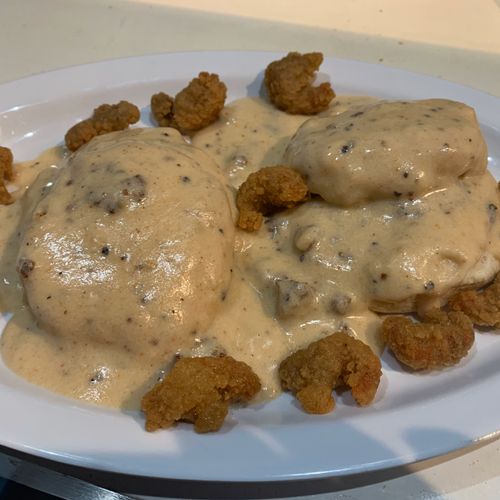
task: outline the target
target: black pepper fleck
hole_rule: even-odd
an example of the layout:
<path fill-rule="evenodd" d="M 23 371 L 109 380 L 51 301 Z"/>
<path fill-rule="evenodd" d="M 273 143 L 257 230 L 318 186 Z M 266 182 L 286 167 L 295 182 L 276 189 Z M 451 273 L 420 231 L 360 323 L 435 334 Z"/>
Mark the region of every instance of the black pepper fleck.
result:
<path fill-rule="evenodd" d="M 19 262 L 18 266 L 18 270 L 22 277 L 24 278 L 28 278 L 35 266 L 35 264 L 32 260 L 26 259 L 24 259 Z"/>

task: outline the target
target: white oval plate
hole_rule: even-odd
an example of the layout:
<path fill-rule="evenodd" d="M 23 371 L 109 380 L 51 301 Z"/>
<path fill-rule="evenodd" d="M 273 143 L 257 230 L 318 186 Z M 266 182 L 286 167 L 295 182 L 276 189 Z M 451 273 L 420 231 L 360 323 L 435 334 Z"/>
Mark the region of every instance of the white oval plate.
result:
<path fill-rule="evenodd" d="M 404 372 L 390 356 L 383 357 L 384 377 L 376 400 L 371 407 L 359 408 L 340 396 L 335 412 L 325 416 L 309 416 L 300 410 L 287 394 L 265 405 L 233 411 L 220 433 L 199 436 L 187 425 L 151 434 L 145 433 L 141 415 L 94 407 L 61 397 L 29 384 L 12 373 L 0 361 L 0 444 L 66 463 L 108 471 L 163 478 L 217 481 L 271 481 L 341 476 L 401 465 L 449 452 L 498 433 L 500 428 L 500 370 L 500 338 L 491 333 L 481 333 L 469 356 L 458 366 L 439 373 L 417 375 Z M 60 70 L 0 85 L 0 143 L 13 149 L 17 161 L 31 159 L 45 149 L 60 143 L 67 129 L 77 121 L 86 117 L 96 105 L 127 99 L 142 107 L 142 125 L 151 125 L 148 106 L 150 95 L 160 90 L 175 93 L 202 69 L 219 73 L 229 88 L 229 100 L 259 92 L 263 68 L 282 54 L 251 52 L 195 52 L 147 56 L 110 61 Z M 475 90 L 437 79 L 381 66 L 327 58 L 321 71 L 331 76 L 337 94 L 365 94 L 388 98 L 418 98 L 441 97 L 459 100 L 475 107 L 489 146 L 489 168 L 500 177 L 500 100 Z M 0 316 L 0 332 L 6 322 Z"/>

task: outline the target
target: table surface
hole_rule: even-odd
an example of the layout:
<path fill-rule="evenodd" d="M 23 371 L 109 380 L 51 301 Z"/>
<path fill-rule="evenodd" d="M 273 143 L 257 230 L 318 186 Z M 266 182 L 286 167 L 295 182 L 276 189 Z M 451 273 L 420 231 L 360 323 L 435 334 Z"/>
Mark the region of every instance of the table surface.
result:
<path fill-rule="evenodd" d="M 398 0 L 310 0 L 306 2 L 294 0 L 46 0 L 0 0 L 0 58 L 1 63 L 0 83 L 58 68 L 112 58 L 153 53 L 192 50 L 232 50 L 321 51 L 327 55 L 388 65 L 435 76 L 468 85 L 500 97 L 500 0 L 415 0 L 411 2 Z M 500 490 L 500 440 L 412 467 L 401 477 L 346 490 L 304 497 L 317 500 L 333 498 L 366 500 L 380 498 L 444 499 L 497 498 Z M 0 474 L 8 474 L 0 459 Z"/>

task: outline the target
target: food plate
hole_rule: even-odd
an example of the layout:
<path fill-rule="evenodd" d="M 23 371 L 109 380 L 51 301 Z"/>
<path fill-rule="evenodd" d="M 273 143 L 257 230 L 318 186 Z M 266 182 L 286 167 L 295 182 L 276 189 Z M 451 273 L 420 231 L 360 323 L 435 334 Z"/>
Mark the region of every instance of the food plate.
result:
<path fill-rule="evenodd" d="M 443 372 L 419 375 L 407 373 L 390 357 L 383 356 L 383 380 L 374 404 L 366 408 L 358 408 L 345 396 L 339 396 L 337 409 L 327 416 L 311 416 L 302 412 L 288 394 L 268 403 L 232 411 L 220 433 L 197 436 L 188 425 L 180 425 L 174 429 L 150 434 L 143 431 L 143 418 L 137 413 L 98 408 L 61 397 L 29 384 L 12 373 L 0 361 L 0 398 L 3 404 L 0 419 L 0 443 L 15 449 L 67 463 L 107 471 L 161 478 L 212 481 L 278 481 L 343 476 L 406 464 L 464 447 L 499 432 L 500 399 L 496 396 L 500 386 L 500 337 L 492 333 L 480 333 L 471 354 L 458 365 Z M 192 52 L 123 59 L 76 67 L 35 76 L 0 86 L 0 136 L 2 145 L 11 147 L 17 160 L 29 160 L 45 149 L 61 142 L 66 130 L 77 121 L 86 117 L 96 105 L 126 99 L 140 106 L 143 125 L 151 125 L 148 102 L 151 95 L 159 90 L 174 93 L 202 69 L 218 73 L 229 88 L 228 100 L 259 93 L 264 67 L 282 54 L 255 52 Z M 361 94 L 389 98 L 420 98 L 439 97 L 459 100 L 475 107 L 489 147 L 489 168 L 500 178 L 500 100 L 475 90 L 437 79 L 377 65 L 326 58 L 321 71 L 330 76 L 337 94 Z M 5 318 L 0 318 L 0 332 L 5 324 Z"/>

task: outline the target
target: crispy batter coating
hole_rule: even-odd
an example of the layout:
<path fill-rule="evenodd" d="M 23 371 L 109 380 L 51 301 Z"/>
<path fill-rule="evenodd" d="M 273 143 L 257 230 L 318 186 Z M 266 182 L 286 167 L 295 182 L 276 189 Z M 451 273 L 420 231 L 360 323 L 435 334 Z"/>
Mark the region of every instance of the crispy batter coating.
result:
<path fill-rule="evenodd" d="M 456 364 L 467 354 L 474 342 L 474 332 L 472 323 L 468 317 L 461 312 L 446 312 L 436 309 L 427 313 L 423 323 L 415 323 L 410 318 L 403 316 L 392 316 L 385 318 L 382 324 L 382 335 L 389 348 L 400 362 L 415 370 L 439 369 Z"/>
<path fill-rule="evenodd" d="M 163 92 L 153 95 L 151 99 L 151 107 L 153 115 L 159 125 L 178 129 L 182 134 L 191 134 L 209 125 L 217 120 L 224 106 L 227 92 L 226 85 L 220 81 L 218 75 L 201 72 L 190 83 L 173 98 Z"/>
<path fill-rule="evenodd" d="M 302 54 L 295 52 L 290 52 L 282 59 L 271 63 L 266 67 L 264 82 L 271 102 L 279 109 L 291 114 L 297 114 L 312 115 L 327 109 L 331 101 L 336 96 L 329 82 L 325 82 L 316 87 L 312 85 L 315 73 L 323 61 L 323 54 L 318 52 Z"/>
<path fill-rule="evenodd" d="M 220 81 L 217 74 L 210 74 L 206 72 L 200 72 L 198 77 L 191 80 L 187 87 L 182 90 L 176 95 L 174 103 L 174 112 L 175 120 L 180 131 L 184 133 L 189 133 L 199 130 L 216 121 L 224 105 L 227 89 L 224 83 Z"/>
<path fill-rule="evenodd" d="M 12 203 L 13 199 L 11 195 L 8 191 L 5 185 L 4 181 L 12 181 L 14 177 L 13 170 L 13 156 L 11 150 L 8 148 L 0 146 L 0 205 L 6 205 Z"/>
<path fill-rule="evenodd" d="M 308 195 L 307 185 L 301 174 L 295 170 L 284 166 L 274 166 L 263 168 L 256 172 L 249 175 L 247 179 L 239 188 L 236 199 L 236 204 L 239 210 L 238 227 L 248 231 L 256 231 L 261 227 L 264 215 L 272 213 L 281 208 L 290 208 L 307 199 Z"/>
<path fill-rule="evenodd" d="M 332 395 L 332 390 L 339 387 L 346 386 L 350 388 L 353 397 L 359 406 L 369 405 L 374 399 L 381 378 L 381 364 L 379 359 L 367 345 L 344 332 L 337 332 L 332 335 L 310 344 L 307 348 L 299 350 L 288 357 L 280 364 L 279 375 L 283 389 L 293 391 L 306 412 L 317 414 L 327 413 L 334 409 L 334 401 Z"/>
<path fill-rule="evenodd" d="M 12 195 L 9 193 L 3 181 L 4 180 L 0 180 L 0 205 L 8 205 L 12 203 L 13 201 Z"/>
<path fill-rule="evenodd" d="M 174 99 L 165 93 L 160 92 L 151 96 L 151 110 L 154 117 L 158 125 L 162 127 L 171 127 L 176 128 L 173 113 Z"/>
<path fill-rule="evenodd" d="M 474 290 L 461 291 L 456 293 L 449 299 L 448 304 L 451 311 L 460 311 L 467 315 L 475 325 L 482 326 L 500 328 L 500 274 L 498 274 L 494 281 L 482 291 Z"/>
<path fill-rule="evenodd" d="M 92 117 L 80 122 L 69 129 L 65 136 L 65 143 L 69 150 L 75 151 L 88 142 L 95 136 L 126 129 L 129 125 L 137 122 L 140 117 L 140 111 L 136 106 L 126 101 L 121 101 L 115 105 L 104 104 L 94 109 Z"/>
<path fill-rule="evenodd" d="M 171 427 L 177 421 L 185 421 L 194 423 L 195 429 L 199 433 L 217 431 L 221 427 L 228 412 L 230 402 L 245 402 L 251 400 L 262 387 L 258 378 L 249 366 L 230 357 L 201 357 L 199 358 L 183 358 L 178 361 L 162 382 L 158 383 L 142 399 L 142 409 L 146 415 L 146 431 L 154 431 L 158 429 Z"/>
<path fill-rule="evenodd" d="M 13 155 L 10 149 L 5 147 L 0 146 L 0 179 L 4 179 L 11 182 L 14 178 L 13 169 Z"/>

